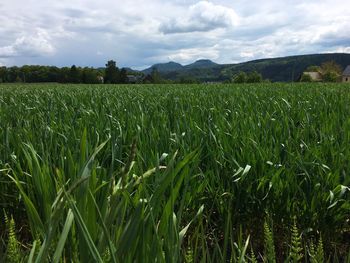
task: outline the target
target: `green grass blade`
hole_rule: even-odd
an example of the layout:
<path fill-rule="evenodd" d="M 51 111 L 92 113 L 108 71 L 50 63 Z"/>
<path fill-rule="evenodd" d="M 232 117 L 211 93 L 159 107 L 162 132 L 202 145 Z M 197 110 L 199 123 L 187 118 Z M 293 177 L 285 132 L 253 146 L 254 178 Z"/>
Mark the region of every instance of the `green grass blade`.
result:
<path fill-rule="evenodd" d="M 74 218 L 74 216 L 71 210 L 72 209 L 69 209 L 67 214 L 66 221 L 62 230 L 62 232 L 56 248 L 55 252 L 53 256 L 53 261 L 54 263 L 58 263 L 60 260 L 61 255 L 69 232 L 71 228 Z"/>

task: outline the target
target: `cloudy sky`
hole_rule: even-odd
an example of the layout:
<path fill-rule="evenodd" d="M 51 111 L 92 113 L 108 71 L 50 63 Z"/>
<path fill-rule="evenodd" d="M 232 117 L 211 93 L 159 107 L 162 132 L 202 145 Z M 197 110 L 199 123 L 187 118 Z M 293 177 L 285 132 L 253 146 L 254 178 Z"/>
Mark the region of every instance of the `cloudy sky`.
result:
<path fill-rule="evenodd" d="M 118 65 L 136 68 L 143 68 L 158 62 L 176 61 L 183 64 L 188 64 L 198 59 L 207 58 L 219 63 L 235 63 L 260 58 L 312 53 L 343 52 L 350 53 L 350 14 L 347 0 L 267 0 L 263 1 L 223 0 L 202 1 L 188 0 L 62 0 L 58 1 L 40 0 L 12 0 L 0 2 L 0 65 L 12 65 L 37 64 L 63 66 L 76 65 L 102 67 L 108 59 L 116 60 Z"/>

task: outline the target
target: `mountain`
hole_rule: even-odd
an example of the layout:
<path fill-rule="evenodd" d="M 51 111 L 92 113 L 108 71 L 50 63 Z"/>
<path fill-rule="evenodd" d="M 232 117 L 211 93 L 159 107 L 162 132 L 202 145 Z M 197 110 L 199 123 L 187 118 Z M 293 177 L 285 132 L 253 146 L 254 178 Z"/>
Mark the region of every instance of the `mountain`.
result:
<path fill-rule="evenodd" d="M 185 72 L 189 70 L 196 69 L 200 69 L 211 68 L 219 65 L 215 63 L 210 60 L 206 59 L 200 59 L 191 64 L 187 65 L 184 66 L 180 64 L 175 62 L 162 63 L 154 64 L 153 66 L 141 71 L 145 74 L 149 74 L 152 72 L 153 68 L 156 68 L 159 73 L 163 74 L 167 73 L 172 72 L 184 71 Z"/>
<path fill-rule="evenodd" d="M 334 61 L 344 69 L 348 65 L 350 65 L 350 54 L 342 53 L 331 53 L 329 54 L 317 54 L 293 56 L 255 60 L 236 64 L 217 64 L 209 60 L 202 59 L 188 65 L 183 66 L 180 64 L 173 62 L 158 64 L 142 71 L 143 73 L 148 74 L 152 71 L 152 67 L 156 67 L 162 77 L 166 79 L 176 80 L 185 79 L 196 79 L 202 82 L 205 81 L 223 81 L 231 78 L 240 71 L 250 72 L 255 71 L 261 73 L 264 79 L 268 79 L 274 82 L 280 81 L 282 82 L 297 81 L 303 72 L 308 66 L 315 65 L 320 65 L 327 61 Z"/>
<path fill-rule="evenodd" d="M 184 67 L 180 64 L 175 62 L 170 62 L 166 63 L 162 63 L 156 64 L 142 71 L 145 74 L 149 74 L 152 72 L 153 68 L 158 69 L 156 70 L 160 73 L 164 73 L 174 71 L 182 70 L 183 68 Z"/>
<path fill-rule="evenodd" d="M 202 60 L 198 60 L 191 64 L 184 66 L 184 69 L 203 68 L 208 68 L 217 66 L 218 64 L 215 63 L 210 60 L 206 59 L 200 59 Z"/>

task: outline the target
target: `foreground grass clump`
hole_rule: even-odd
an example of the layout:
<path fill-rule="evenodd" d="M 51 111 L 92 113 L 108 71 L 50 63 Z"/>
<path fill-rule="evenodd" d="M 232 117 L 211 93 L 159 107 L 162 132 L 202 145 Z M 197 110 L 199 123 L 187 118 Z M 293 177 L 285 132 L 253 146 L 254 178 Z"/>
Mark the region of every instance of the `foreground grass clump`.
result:
<path fill-rule="evenodd" d="M 302 85 L 280 84 L 254 85 L 172 85 L 146 86 L 22 85 L 0 85 L 0 200 L 3 222 L 11 220 L 11 228 L 1 223 L 0 260 L 10 258 L 14 262 L 20 254 L 24 261 L 35 262 L 60 261 L 87 262 L 259 262 L 307 261 L 344 262 L 350 259 L 350 195 L 349 191 L 350 181 L 350 87 L 338 84 L 332 85 L 306 84 Z"/>

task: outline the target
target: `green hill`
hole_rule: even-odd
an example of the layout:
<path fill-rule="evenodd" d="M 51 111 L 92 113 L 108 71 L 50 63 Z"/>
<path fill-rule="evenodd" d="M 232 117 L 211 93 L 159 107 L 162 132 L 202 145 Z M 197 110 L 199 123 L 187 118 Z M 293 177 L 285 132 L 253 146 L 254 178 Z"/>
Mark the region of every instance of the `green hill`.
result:
<path fill-rule="evenodd" d="M 297 81 L 302 73 L 308 66 L 315 65 L 320 65 L 324 62 L 329 61 L 334 61 L 344 69 L 348 65 L 350 65 L 350 54 L 340 53 L 331 53 L 329 54 L 320 54 L 304 55 L 284 57 L 278 58 L 262 59 L 236 64 L 217 64 L 209 60 L 199 60 L 191 64 L 184 66 L 174 62 L 153 65 L 155 66 L 163 78 L 174 80 L 178 80 L 182 78 L 194 78 L 200 81 L 222 81 L 229 79 L 240 71 L 250 72 L 255 71 L 261 73 L 264 79 L 268 79 L 274 82 L 280 81 L 283 82 Z M 141 72 L 147 74 L 151 71 L 152 67 Z"/>
<path fill-rule="evenodd" d="M 223 75 L 228 76 L 233 75 L 240 71 L 247 71 L 247 72 L 255 70 L 262 74 L 265 79 L 269 79 L 272 81 L 281 81 L 285 82 L 298 80 L 303 71 L 309 66 L 314 65 L 320 65 L 327 61 L 334 61 L 338 64 L 344 69 L 348 65 L 350 65 L 350 54 L 336 53 L 331 54 L 320 54 L 306 55 L 286 57 L 270 59 L 262 59 L 234 65 L 225 65 L 223 71 Z"/>
<path fill-rule="evenodd" d="M 202 60 L 198 60 L 191 64 L 184 66 L 184 69 L 189 70 L 194 69 L 198 69 L 202 68 L 202 69 L 215 67 L 219 65 L 215 63 L 210 60 L 206 59 L 200 59 Z"/>
<path fill-rule="evenodd" d="M 157 69 L 160 73 L 164 73 L 176 71 L 184 69 L 182 68 L 184 67 L 180 64 L 175 62 L 169 62 L 167 63 L 162 63 L 156 64 L 151 67 L 148 68 L 142 71 L 145 74 L 149 74 L 152 72 L 153 68 Z"/>

